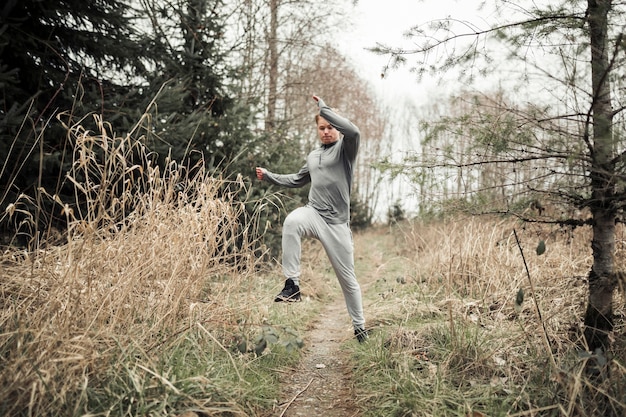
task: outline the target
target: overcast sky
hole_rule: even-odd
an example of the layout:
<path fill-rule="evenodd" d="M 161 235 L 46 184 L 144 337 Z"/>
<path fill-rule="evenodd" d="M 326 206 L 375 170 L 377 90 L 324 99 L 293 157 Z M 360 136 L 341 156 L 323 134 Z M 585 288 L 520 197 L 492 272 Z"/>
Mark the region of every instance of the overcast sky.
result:
<path fill-rule="evenodd" d="M 431 94 L 438 88 L 436 80 L 426 77 L 420 83 L 406 70 L 395 70 L 387 73 L 384 79 L 381 79 L 381 70 L 388 61 L 387 57 L 374 55 L 364 49 L 382 43 L 391 46 L 408 46 L 412 45 L 403 35 L 412 26 L 423 25 L 435 19 L 442 19 L 450 16 L 471 21 L 478 24 L 485 21 L 476 9 L 479 2 L 464 0 L 358 0 L 358 4 L 353 9 L 353 27 L 341 27 L 338 47 L 346 52 L 357 64 L 361 76 L 372 83 L 386 97 L 398 94 L 415 96 L 417 100 Z"/>
<path fill-rule="evenodd" d="M 413 26 L 424 25 L 433 20 L 446 18 L 450 16 L 487 26 L 481 15 L 476 9 L 477 1 L 457 0 L 358 0 L 358 4 L 353 9 L 353 27 L 338 27 L 337 47 L 353 60 L 361 77 L 370 82 L 378 95 L 387 101 L 389 108 L 398 110 L 390 113 L 398 119 L 391 121 L 391 125 L 403 134 L 392 134 L 393 147 L 395 156 L 401 155 L 406 151 L 415 151 L 419 149 L 419 138 L 412 134 L 414 127 L 405 127 L 402 123 L 414 125 L 416 115 L 407 115 L 407 99 L 418 106 L 427 105 L 429 101 L 454 92 L 454 83 L 447 84 L 450 88 L 446 91 L 433 77 L 425 77 L 420 81 L 406 69 L 388 71 L 383 79 L 380 73 L 389 58 L 375 55 L 365 49 L 380 43 L 395 47 L 410 46 L 411 42 L 403 34 Z M 418 199 L 413 185 L 402 176 L 389 183 L 384 183 L 377 207 L 377 219 L 383 219 L 390 203 L 400 201 L 404 209 L 411 215 L 417 209 Z"/>

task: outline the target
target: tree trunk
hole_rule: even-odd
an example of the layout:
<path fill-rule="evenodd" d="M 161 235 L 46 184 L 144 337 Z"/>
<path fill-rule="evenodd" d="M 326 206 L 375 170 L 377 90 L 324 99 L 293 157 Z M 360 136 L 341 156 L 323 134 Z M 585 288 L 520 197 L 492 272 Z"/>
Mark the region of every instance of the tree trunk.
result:
<path fill-rule="evenodd" d="M 274 130 L 276 121 L 277 94 L 278 74 L 278 48 L 277 44 L 278 14 L 279 0 L 270 0 L 270 32 L 268 37 L 269 55 L 269 75 L 268 90 L 267 113 L 265 124 L 265 129 L 269 132 Z"/>
<path fill-rule="evenodd" d="M 588 303 L 584 319 L 585 329 L 584 335 L 589 349 L 593 352 L 598 351 L 604 352 L 609 344 L 609 334 L 613 329 L 613 295 L 616 284 L 614 265 L 615 231 L 616 210 L 613 201 L 615 197 L 615 177 L 614 148 L 612 130 L 612 110 L 608 76 L 609 70 L 607 14 L 611 8 L 611 0 L 588 0 L 588 16 L 591 52 L 593 99 L 592 107 L 593 123 L 593 140 L 590 144 L 591 160 L 591 177 L 592 199 L 590 207 L 593 218 L 593 236 L 592 240 L 593 264 L 589 276 L 589 288 Z"/>

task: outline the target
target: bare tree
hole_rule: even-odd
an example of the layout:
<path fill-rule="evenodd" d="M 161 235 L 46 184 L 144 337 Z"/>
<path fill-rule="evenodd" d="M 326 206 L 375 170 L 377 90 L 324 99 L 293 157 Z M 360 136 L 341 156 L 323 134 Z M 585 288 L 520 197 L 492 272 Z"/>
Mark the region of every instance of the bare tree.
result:
<path fill-rule="evenodd" d="M 331 32 L 320 31 L 318 22 L 323 21 L 326 27 L 332 27 L 343 19 L 343 2 L 334 2 L 330 0 L 227 0 L 226 5 L 231 11 L 228 25 L 234 60 L 239 60 L 241 70 L 233 81 L 240 89 L 242 97 L 256 104 L 259 111 L 259 117 L 266 131 L 285 130 L 282 124 L 289 123 L 290 109 L 292 97 L 287 95 L 289 79 L 293 78 L 292 74 L 306 57 L 317 53 L 321 45 L 332 36 Z M 311 93 L 298 90 L 299 95 Z"/>
<path fill-rule="evenodd" d="M 439 154 L 441 165 L 459 168 L 497 166 L 496 170 L 479 180 L 483 186 L 509 188 L 503 196 L 509 201 L 515 198 L 514 192 L 522 185 L 528 190 L 565 202 L 578 209 L 590 211 L 590 218 L 555 219 L 557 223 L 577 226 L 587 224 L 592 226 L 593 263 L 589 276 L 589 292 L 584 321 L 584 335 L 589 350 L 602 356 L 608 347 L 613 326 L 613 299 L 618 273 L 614 262 L 616 221 L 620 221 L 626 199 L 624 184 L 626 180 L 626 141 L 615 130 L 615 117 L 623 117 L 624 106 L 612 97 L 612 91 L 623 92 L 618 87 L 625 62 L 623 38 L 625 3 L 606 0 L 552 2 L 542 7 L 535 2 L 494 2 L 493 7 L 503 19 L 484 29 L 467 22 L 449 18 L 431 23 L 426 27 L 417 26 L 408 31 L 418 46 L 410 50 L 379 45 L 375 51 L 391 55 L 393 65 L 410 61 L 419 75 L 434 69 L 438 71 L 456 70 L 466 82 L 477 80 L 481 74 L 514 73 L 519 84 L 510 85 L 510 98 L 497 102 L 485 95 L 471 105 L 472 112 L 487 105 L 492 109 L 469 117 L 456 118 L 456 122 L 464 121 L 464 131 L 471 139 L 473 147 Z M 453 131 L 452 118 L 446 118 L 445 123 L 431 128 L 440 133 Z M 536 88 L 520 102 L 514 96 L 524 94 L 524 85 Z M 510 181 L 499 183 L 493 179 L 515 172 Z M 442 60 L 433 64 L 428 57 L 439 56 Z M 405 162 L 415 167 L 417 159 Z M 454 155 L 465 155 L 464 159 L 454 159 Z M 508 55 L 501 56 L 505 47 Z"/>
<path fill-rule="evenodd" d="M 269 80 L 268 85 L 267 114 L 265 123 L 266 131 L 270 132 L 274 130 L 276 120 L 277 94 L 279 70 L 278 41 L 278 22 L 279 0 L 270 0 L 270 20 L 268 40 L 269 54 L 268 76 Z"/>

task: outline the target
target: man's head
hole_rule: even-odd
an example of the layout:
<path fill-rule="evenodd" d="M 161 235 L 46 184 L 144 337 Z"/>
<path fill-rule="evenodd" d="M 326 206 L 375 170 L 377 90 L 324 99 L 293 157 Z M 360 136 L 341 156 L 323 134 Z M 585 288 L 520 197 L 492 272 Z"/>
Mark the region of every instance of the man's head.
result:
<path fill-rule="evenodd" d="M 336 142 L 339 138 L 340 132 L 334 128 L 331 124 L 320 115 L 318 114 L 315 118 L 317 129 L 318 134 L 321 141 L 324 145 Z"/>

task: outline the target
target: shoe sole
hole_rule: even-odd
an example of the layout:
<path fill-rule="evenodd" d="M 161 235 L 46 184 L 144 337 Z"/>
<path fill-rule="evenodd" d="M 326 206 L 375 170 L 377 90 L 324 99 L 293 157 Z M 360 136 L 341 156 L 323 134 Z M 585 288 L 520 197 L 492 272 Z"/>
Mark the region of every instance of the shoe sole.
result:
<path fill-rule="evenodd" d="M 277 302 L 287 302 L 291 303 L 296 302 L 300 302 L 302 298 L 298 297 L 285 297 L 277 296 L 274 301 Z"/>

